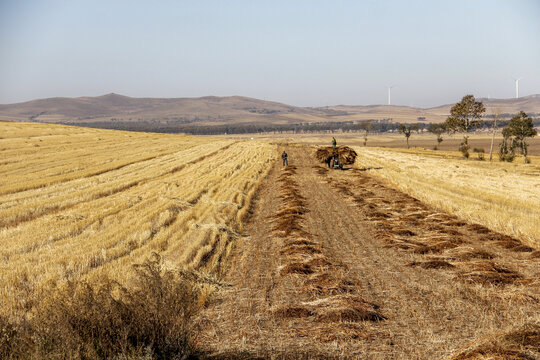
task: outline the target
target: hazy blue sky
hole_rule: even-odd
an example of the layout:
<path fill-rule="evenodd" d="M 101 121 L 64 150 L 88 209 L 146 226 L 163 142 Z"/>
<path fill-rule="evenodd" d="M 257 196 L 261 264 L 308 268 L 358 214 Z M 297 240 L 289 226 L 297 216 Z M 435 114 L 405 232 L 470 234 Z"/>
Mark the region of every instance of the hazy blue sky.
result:
<path fill-rule="evenodd" d="M 540 0 L 356 1 L 218 1 L 54 0 L 0 0 L 0 104 L 57 96 L 93 96 L 113 92 L 136 97 L 184 97 L 241 95 L 305 106 L 348 104 L 364 105 L 386 103 L 388 85 L 397 85 L 392 91 L 392 103 L 425 107 L 454 102 L 467 93 L 480 97 L 514 97 L 514 77 L 521 76 L 520 95 L 540 93 Z"/>

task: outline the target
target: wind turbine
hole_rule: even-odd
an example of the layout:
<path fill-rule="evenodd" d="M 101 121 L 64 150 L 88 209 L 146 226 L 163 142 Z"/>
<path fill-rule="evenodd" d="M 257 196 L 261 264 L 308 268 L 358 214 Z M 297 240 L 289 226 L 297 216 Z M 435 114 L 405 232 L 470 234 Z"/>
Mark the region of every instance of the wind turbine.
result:
<path fill-rule="evenodd" d="M 391 89 L 396 86 L 394 85 L 387 87 L 388 91 L 388 105 L 391 105 Z"/>
<path fill-rule="evenodd" d="M 515 84 L 516 96 L 514 97 L 518 98 L 519 96 L 519 81 L 524 78 L 522 77 L 518 78 L 513 78 L 514 81 L 515 79 Z"/>

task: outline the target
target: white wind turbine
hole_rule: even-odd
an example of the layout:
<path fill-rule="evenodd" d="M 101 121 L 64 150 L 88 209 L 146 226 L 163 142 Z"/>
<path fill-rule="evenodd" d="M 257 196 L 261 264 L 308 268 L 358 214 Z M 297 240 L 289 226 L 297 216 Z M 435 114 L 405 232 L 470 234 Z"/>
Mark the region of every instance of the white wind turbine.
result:
<path fill-rule="evenodd" d="M 391 89 L 396 86 L 394 85 L 387 87 L 388 91 L 388 105 L 391 105 Z"/>
<path fill-rule="evenodd" d="M 513 79 L 515 82 L 515 86 L 516 96 L 514 97 L 518 98 L 519 96 L 519 81 L 524 78 L 522 77 L 518 78 L 513 78 Z"/>

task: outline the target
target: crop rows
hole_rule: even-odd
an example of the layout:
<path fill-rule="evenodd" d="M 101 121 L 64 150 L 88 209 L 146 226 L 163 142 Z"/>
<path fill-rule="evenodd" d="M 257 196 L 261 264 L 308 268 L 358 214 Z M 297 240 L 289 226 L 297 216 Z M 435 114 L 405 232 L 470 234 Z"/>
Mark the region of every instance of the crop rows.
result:
<path fill-rule="evenodd" d="M 355 148 L 360 155 L 356 162 L 375 176 L 387 180 L 402 191 L 413 196 L 430 205 L 455 215 L 464 220 L 481 224 L 491 229 L 520 239 L 529 246 L 538 247 L 540 243 L 538 236 L 540 232 L 540 224 L 537 220 L 540 216 L 540 181 L 538 177 L 540 173 L 538 166 L 495 162 L 491 163 L 471 160 L 443 159 L 423 154 L 402 153 L 392 150 L 368 148 Z"/>
<path fill-rule="evenodd" d="M 258 184 L 268 170 L 275 150 L 273 146 L 260 143 L 166 135 L 155 135 L 72 128 L 60 127 L 37 124 L 19 124 L 1 123 L 10 136 L 0 139 L 2 159 L 2 181 L 0 188 L 0 296 L 8 313 L 21 313 L 31 305 L 26 302 L 30 295 L 47 286 L 57 286 L 66 281 L 107 275 L 121 281 L 127 280 L 132 264 L 142 262 L 154 252 L 161 254 L 167 266 L 219 272 L 225 256 L 229 253 Z M 37 135 L 39 129 L 47 133 L 46 137 Z M 42 143 L 38 148 L 29 143 L 36 141 Z"/>

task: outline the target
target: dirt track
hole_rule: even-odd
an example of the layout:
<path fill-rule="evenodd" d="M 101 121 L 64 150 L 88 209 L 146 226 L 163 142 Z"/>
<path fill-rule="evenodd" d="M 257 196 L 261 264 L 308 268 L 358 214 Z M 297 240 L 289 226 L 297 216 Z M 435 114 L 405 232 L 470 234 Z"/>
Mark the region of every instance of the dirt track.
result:
<path fill-rule="evenodd" d="M 225 281 L 231 285 L 220 292 L 198 321 L 201 328 L 200 347 L 216 358 L 261 357 L 312 358 L 323 357 L 375 359 L 438 359 L 455 354 L 475 342 L 480 343 L 495 333 L 514 330 L 525 324 L 540 322 L 540 252 L 522 245 L 516 240 L 435 210 L 375 179 L 358 165 L 345 171 L 329 170 L 314 161 L 311 148 L 291 146 L 288 150 L 291 165 L 284 170 L 277 163 L 261 188 L 250 223 L 235 249 Z M 522 346 L 522 355 L 540 356 L 540 348 Z"/>

